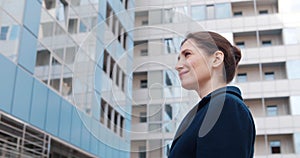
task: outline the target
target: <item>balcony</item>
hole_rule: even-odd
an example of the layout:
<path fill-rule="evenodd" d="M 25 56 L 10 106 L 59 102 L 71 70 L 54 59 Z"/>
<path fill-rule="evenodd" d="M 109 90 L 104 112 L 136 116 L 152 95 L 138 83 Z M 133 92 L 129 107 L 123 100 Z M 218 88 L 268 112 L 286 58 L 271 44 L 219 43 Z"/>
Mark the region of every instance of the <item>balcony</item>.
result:
<path fill-rule="evenodd" d="M 237 85 L 242 91 L 242 93 L 243 97 L 248 99 L 253 98 L 269 97 L 277 97 L 293 95 L 300 95 L 300 93 L 299 89 L 296 85 L 300 85 L 300 79 L 296 79 L 292 80 L 285 79 L 283 80 L 261 81 L 253 82 L 241 83 L 237 83 Z"/>
<path fill-rule="evenodd" d="M 286 115 L 286 116 L 258 117 L 253 120 L 255 120 L 256 128 L 256 133 L 257 135 L 274 134 L 285 134 L 289 133 L 300 132 L 300 124 L 297 122 L 300 122 L 300 115 Z"/>
<path fill-rule="evenodd" d="M 262 47 L 252 48 L 248 48 L 242 49 L 242 57 L 241 64 L 251 64 L 261 62 L 276 62 L 285 61 L 288 59 L 294 59 L 292 60 L 300 59 L 300 57 L 298 51 L 300 49 L 300 45 L 278 45 L 276 46 Z"/>

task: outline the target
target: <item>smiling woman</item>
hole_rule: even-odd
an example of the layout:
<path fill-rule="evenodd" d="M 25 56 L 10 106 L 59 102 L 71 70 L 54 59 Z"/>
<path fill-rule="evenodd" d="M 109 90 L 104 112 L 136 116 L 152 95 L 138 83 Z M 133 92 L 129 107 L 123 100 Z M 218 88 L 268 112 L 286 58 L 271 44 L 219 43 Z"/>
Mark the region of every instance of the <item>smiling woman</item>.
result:
<path fill-rule="evenodd" d="M 202 99 L 186 116 L 179 127 L 173 141 L 169 156 L 169 158 L 180 158 L 184 157 L 193 158 L 218 158 L 222 157 L 227 158 L 249 158 L 253 157 L 255 136 L 255 125 L 251 114 L 244 102 L 239 89 L 233 86 L 227 86 L 232 80 L 235 74 L 236 69 L 241 57 L 241 52 L 236 46 L 232 46 L 229 41 L 217 33 L 211 32 L 196 32 L 188 35 L 181 45 L 181 49 L 176 66 L 181 81 L 182 87 L 188 90 L 195 90 Z"/>

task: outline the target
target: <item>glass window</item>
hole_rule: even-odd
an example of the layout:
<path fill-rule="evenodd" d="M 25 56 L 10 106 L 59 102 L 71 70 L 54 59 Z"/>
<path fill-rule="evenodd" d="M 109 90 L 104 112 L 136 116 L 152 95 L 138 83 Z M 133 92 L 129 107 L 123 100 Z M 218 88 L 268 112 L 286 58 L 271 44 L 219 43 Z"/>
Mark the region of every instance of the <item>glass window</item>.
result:
<path fill-rule="evenodd" d="M 20 30 L 20 26 L 18 25 L 12 25 L 10 33 L 10 40 L 14 40 L 18 39 Z"/>
<path fill-rule="evenodd" d="M 205 14 L 206 16 L 205 9 L 206 9 L 205 6 L 201 5 L 196 5 L 198 6 L 192 6 L 191 9 L 191 15 L 193 20 L 205 20 Z"/>
<path fill-rule="evenodd" d="M 148 50 L 147 49 L 143 49 L 140 51 L 140 55 L 143 56 L 148 56 Z"/>
<path fill-rule="evenodd" d="M 166 38 L 168 39 L 164 39 L 165 47 L 165 52 L 168 54 L 173 53 L 171 52 L 172 40 L 173 42 L 172 38 Z"/>
<path fill-rule="evenodd" d="M 236 42 L 236 46 L 238 46 L 240 48 L 245 48 L 245 42 L 241 41 L 242 42 Z"/>
<path fill-rule="evenodd" d="M 2 26 L 1 29 L 0 36 L 0 40 L 7 40 L 7 36 L 9 28 L 9 26 Z"/>
<path fill-rule="evenodd" d="M 111 122 L 112 116 L 111 115 L 113 110 L 111 106 L 108 106 L 107 117 L 107 127 L 110 128 L 111 128 Z"/>
<path fill-rule="evenodd" d="M 214 5 L 206 5 L 206 18 L 209 19 L 214 19 L 215 17 L 215 10 Z"/>
<path fill-rule="evenodd" d="M 37 51 L 36 60 L 36 66 L 42 66 L 49 65 L 50 59 L 50 51 L 46 49 L 44 50 L 39 50 Z"/>
<path fill-rule="evenodd" d="M 142 20 L 141 24 L 144 25 L 148 25 L 148 20 Z"/>
<path fill-rule="evenodd" d="M 172 23 L 173 21 L 174 11 L 170 8 L 168 9 L 164 9 L 163 11 L 164 17 L 163 22 L 166 23 Z"/>
<path fill-rule="evenodd" d="M 169 118 L 169 120 L 172 120 L 173 116 L 172 111 L 172 106 L 169 104 L 165 104 L 165 112 Z"/>
<path fill-rule="evenodd" d="M 78 19 L 69 19 L 68 30 L 69 33 L 77 33 Z"/>
<path fill-rule="evenodd" d="M 173 18 L 173 23 L 176 23 L 183 22 L 187 21 L 187 17 L 189 16 L 188 12 L 188 8 L 186 7 L 177 7 L 173 8 L 173 15 L 174 13 Z"/>
<path fill-rule="evenodd" d="M 71 95 L 72 91 L 72 78 L 63 78 L 62 92 L 63 96 L 66 96 Z"/>
<path fill-rule="evenodd" d="M 264 74 L 265 80 L 275 80 L 275 77 L 274 72 L 265 72 Z"/>
<path fill-rule="evenodd" d="M 87 28 L 85 24 L 81 21 L 80 20 L 79 32 L 87 32 Z"/>
<path fill-rule="evenodd" d="M 259 13 L 260 15 L 264 14 L 268 14 L 268 10 L 260 10 Z"/>
<path fill-rule="evenodd" d="M 140 112 L 140 122 L 142 123 L 147 122 L 147 113 L 145 112 Z"/>
<path fill-rule="evenodd" d="M 237 11 L 232 14 L 236 17 L 239 16 L 243 16 L 243 12 L 241 11 Z"/>
<path fill-rule="evenodd" d="M 278 109 L 277 105 L 269 105 L 268 104 L 267 109 L 266 113 L 267 111 L 267 116 L 277 116 L 278 114 Z"/>
<path fill-rule="evenodd" d="M 262 46 L 272 46 L 272 41 L 270 40 L 263 40 L 262 42 Z"/>
<path fill-rule="evenodd" d="M 50 9 L 55 8 L 56 0 L 44 0 L 45 7 L 46 9 Z"/>
<path fill-rule="evenodd" d="M 106 74 L 107 72 L 107 64 L 109 57 L 109 55 L 107 51 L 105 50 L 104 49 L 103 60 L 103 65 L 102 69 Z"/>
<path fill-rule="evenodd" d="M 137 158 L 146 158 L 146 146 L 139 146 L 139 157 Z"/>
<path fill-rule="evenodd" d="M 111 57 L 110 70 L 110 74 L 109 75 L 112 80 L 113 78 L 114 68 L 116 63 L 114 59 L 112 58 Z"/>
<path fill-rule="evenodd" d="M 123 124 L 125 124 L 124 121 L 124 117 L 122 116 L 120 116 L 120 127 L 119 129 L 120 131 L 119 130 L 121 138 L 123 135 L 123 129 L 125 125 Z"/>
<path fill-rule="evenodd" d="M 168 74 L 169 73 L 165 73 L 165 82 L 166 86 L 172 86 L 172 82 Z"/>
<path fill-rule="evenodd" d="M 281 142 L 279 141 L 270 141 L 271 153 L 273 154 L 277 154 L 281 153 Z"/>
<path fill-rule="evenodd" d="M 231 16 L 231 5 L 228 3 L 221 3 L 219 4 L 215 4 L 215 15 L 217 19 L 226 18 L 232 17 Z"/>
<path fill-rule="evenodd" d="M 141 80 L 140 83 L 140 88 L 147 88 L 147 80 Z"/>
<path fill-rule="evenodd" d="M 68 4 L 66 0 L 59 0 L 58 3 L 58 7 L 56 9 L 56 19 L 59 21 L 65 21 L 67 19 L 66 16 L 68 12 L 68 8 L 67 10 Z"/>
<path fill-rule="evenodd" d="M 240 73 L 238 74 L 237 75 L 237 82 L 246 82 L 247 80 L 247 74 L 245 73 Z"/>
<path fill-rule="evenodd" d="M 115 111 L 114 118 L 114 132 L 117 133 L 118 120 L 119 114 L 119 113 Z"/>
<path fill-rule="evenodd" d="M 106 102 L 102 99 L 101 99 L 101 103 L 100 116 L 100 121 L 103 125 L 104 123 L 105 116 L 105 112 Z"/>

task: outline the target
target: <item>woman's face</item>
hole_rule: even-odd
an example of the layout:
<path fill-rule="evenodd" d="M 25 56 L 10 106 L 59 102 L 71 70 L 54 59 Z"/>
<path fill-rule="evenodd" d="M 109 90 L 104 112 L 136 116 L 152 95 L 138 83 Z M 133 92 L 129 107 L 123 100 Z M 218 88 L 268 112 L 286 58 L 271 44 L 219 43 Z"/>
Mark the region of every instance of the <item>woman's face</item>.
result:
<path fill-rule="evenodd" d="M 197 90 L 202 86 L 206 84 L 210 79 L 211 75 L 210 73 L 211 67 L 209 63 L 210 58 L 205 51 L 197 47 L 195 42 L 193 40 L 189 39 L 182 45 L 178 59 L 178 61 L 176 65 L 176 70 L 178 71 L 182 86 L 184 88 L 188 90 Z"/>

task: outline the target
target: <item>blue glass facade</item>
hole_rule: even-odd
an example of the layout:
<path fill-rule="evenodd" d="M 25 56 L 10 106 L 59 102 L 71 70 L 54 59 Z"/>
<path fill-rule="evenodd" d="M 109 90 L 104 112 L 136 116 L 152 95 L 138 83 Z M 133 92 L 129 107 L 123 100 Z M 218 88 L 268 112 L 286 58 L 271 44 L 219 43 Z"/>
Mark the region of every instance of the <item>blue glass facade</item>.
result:
<path fill-rule="evenodd" d="M 95 28 L 98 38 L 94 53 L 99 58 L 103 58 L 101 52 L 106 50 L 104 38 L 104 27 L 106 14 L 107 4 L 110 4 L 117 18 L 123 27 L 123 33 L 133 27 L 133 20 L 134 12 L 128 13 L 120 1 L 108 1 L 102 0 L 94 2 L 80 0 L 75 4 L 71 3 L 67 4 L 65 0 L 20 0 L 8 1 L 0 2 L 0 24 L 1 28 L 0 51 L 0 72 L 1 76 L 0 81 L 0 112 L 41 131 L 52 138 L 61 142 L 91 157 L 119 157 L 126 158 L 130 157 L 130 143 L 129 134 L 125 131 L 130 131 L 130 124 L 131 120 L 130 116 L 113 105 L 112 114 L 116 116 L 114 122 L 123 125 L 120 127 L 108 127 L 107 123 L 100 123 L 101 103 L 104 94 L 103 83 L 111 83 L 114 77 L 109 77 L 103 71 L 103 60 L 94 59 L 92 67 L 97 69 L 93 71 L 94 81 L 92 87 L 91 95 L 88 101 L 83 105 L 92 105 L 89 110 L 81 108 L 81 99 L 77 102 L 76 98 L 70 99 L 72 92 L 69 91 L 65 97 L 64 86 L 71 83 L 70 75 L 77 71 L 74 62 L 81 60 L 79 51 L 72 57 L 68 54 L 60 55 L 59 52 L 68 50 L 71 47 L 58 48 L 62 45 L 66 45 L 73 44 L 71 48 L 78 48 L 83 42 L 77 41 L 75 35 L 70 35 L 71 25 L 69 19 L 74 18 L 71 13 L 85 4 L 88 3 L 98 3 L 97 12 L 88 14 L 97 18 L 98 29 L 94 26 L 88 26 L 88 22 L 83 20 L 77 25 L 78 33 L 87 33 Z M 117 60 L 124 57 L 125 48 L 130 50 L 133 46 L 133 34 L 128 32 L 124 38 L 127 42 L 121 43 L 116 40 L 107 48 L 112 60 Z M 125 98 L 125 104 L 122 104 L 127 111 L 131 112 L 131 95 L 122 93 Z M 123 83 L 126 76 L 126 72 L 130 72 L 132 65 L 127 65 L 125 69 Z M 52 1 L 61 10 L 51 11 Z M 66 7 L 69 7 L 70 15 L 64 14 L 63 16 L 58 12 L 67 10 Z M 126 60 L 132 60 L 132 52 L 128 51 L 129 53 L 125 55 Z M 61 37 L 65 43 L 60 45 L 53 42 L 61 40 Z M 134 3 L 129 0 L 127 7 L 132 8 Z M 131 87 L 131 81 L 129 81 L 125 87 Z M 49 19 L 53 19 L 54 23 L 49 24 Z M 76 90 L 75 82 L 71 87 Z M 13 10 L 13 6 L 21 9 L 17 10 Z M 117 12 L 125 12 L 126 14 L 117 14 Z M 68 22 L 66 26 L 60 21 Z M 17 46 L 14 50 L 11 46 Z M 115 85 L 113 85 L 106 88 L 111 88 Z M 52 16 L 55 12 L 57 16 Z M 73 60 L 68 64 L 68 60 Z M 113 72 L 117 74 L 122 72 Z M 91 7 L 96 5 L 90 4 Z M 110 117 L 106 120 L 110 121 Z M 116 126 L 117 124 L 111 123 Z"/>

